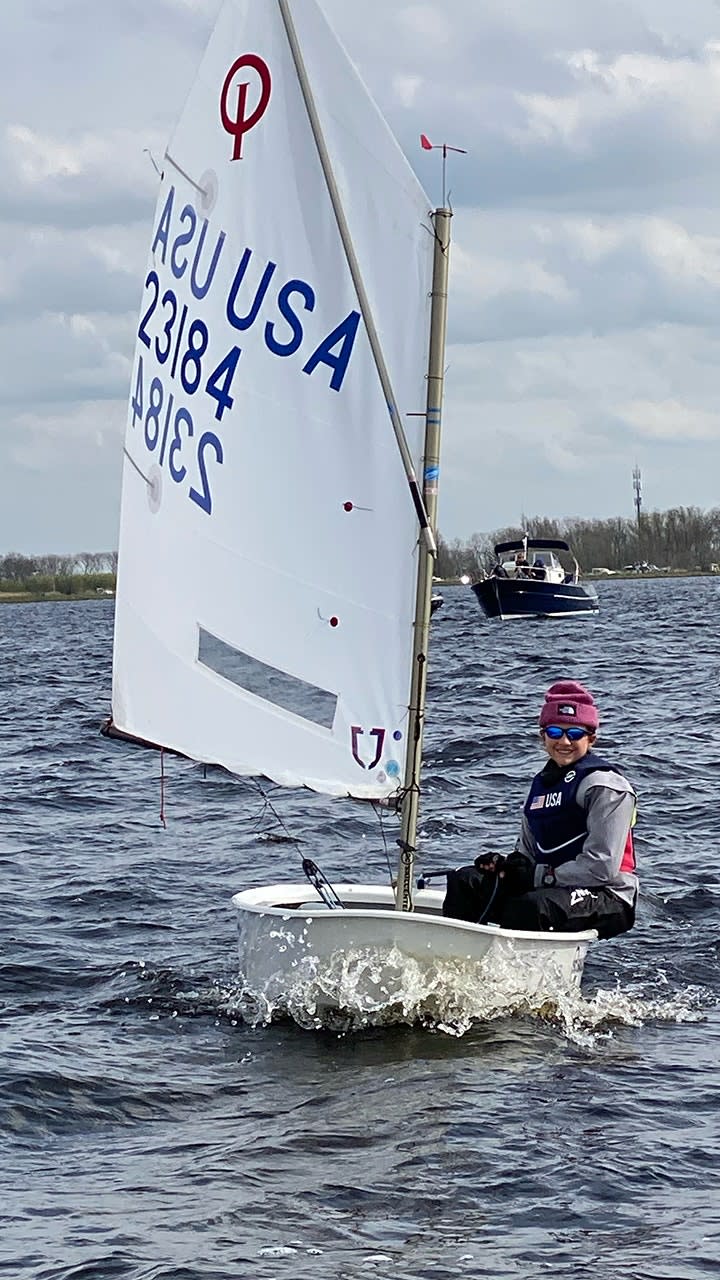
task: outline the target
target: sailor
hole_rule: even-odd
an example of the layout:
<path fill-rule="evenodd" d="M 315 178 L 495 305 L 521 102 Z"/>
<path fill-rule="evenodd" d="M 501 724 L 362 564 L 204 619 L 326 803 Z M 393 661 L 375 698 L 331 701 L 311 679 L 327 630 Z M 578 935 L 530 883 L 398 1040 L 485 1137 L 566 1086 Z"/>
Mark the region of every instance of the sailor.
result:
<path fill-rule="evenodd" d="M 598 709 L 590 692 L 578 682 L 566 680 L 554 683 L 546 693 L 540 715 L 540 740 L 549 760 L 533 780 L 524 808 L 520 836 L 511 855 L 481 854 L 472 865 L 448 873 L 447 892 L 443 908 L 444 915 L 474 922 L 492 922 L 511 929 L 571 932 L 595 928 L 601 938 L 610 938 L 630 929 L 634 925 L 638 886 L 633 839 L 636 797 L 632 786 L 615 764 L 596 753 L 594 747 L 599 721 Z"/>

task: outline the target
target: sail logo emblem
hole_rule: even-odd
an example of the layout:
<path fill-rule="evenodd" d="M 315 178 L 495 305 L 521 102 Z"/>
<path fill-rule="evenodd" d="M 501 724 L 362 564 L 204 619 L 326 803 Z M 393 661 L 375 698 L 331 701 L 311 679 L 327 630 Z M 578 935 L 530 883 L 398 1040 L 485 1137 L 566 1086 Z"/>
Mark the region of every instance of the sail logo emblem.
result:
<path fill-rule="evenodd" d="M 224 130 L 234 138 L 232 160 L 242 159 L 242 145 L 244 136 L 260 121 L 269 104 L 272 85 L 270 71 L 266 63 L 256 54 L 248 53 L 237 58 L 230 68 L 225 78 L 220 98 L 220 118 Z M 248 100 L 251 83 L 259 79 L 259 97 L 253 109 L 248 112 Z M 236 77 L 245 67 L 255 73 L 248 80 L 242 79 L 238 82 Z M 237 88 L 237 97 L 233 103 L 233 87 Z"/>
<path fill-rule="evenodd" d="M 364 769 L 372 770 L 377 767 L 381 757 L 385 738 L 385 728 L 372 728 L 367 736 L 375 739 L 374 754 L 371 762 L 366 764 L 360 756 L 360 738 L 365 737 L 365 730 L 359 726 L 351 726 L 352 755 L 356 762 Z"/>

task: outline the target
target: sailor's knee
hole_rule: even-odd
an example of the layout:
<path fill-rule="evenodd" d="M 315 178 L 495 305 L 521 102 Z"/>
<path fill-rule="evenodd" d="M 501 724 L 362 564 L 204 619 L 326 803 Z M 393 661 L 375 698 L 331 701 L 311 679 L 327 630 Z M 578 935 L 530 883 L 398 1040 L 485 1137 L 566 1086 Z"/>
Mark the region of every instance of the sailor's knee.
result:
<path fill-rule="evenodd" d="M 536 891 L 531 891 L 525 894 L 509 898 L 505 901 L 500 922 L 503 928 L 519 930 L 537 930 L 543 927 L 542 922 L 541 904 Z"/>
<path fill-rule="evenodd" d="M 443 916 L 464 920 L 472 920 L 474 911 L 475 883 L 478 874 L 474 865 L 456 868 L 447 872 L 447 887 L 442 909 Z"/>

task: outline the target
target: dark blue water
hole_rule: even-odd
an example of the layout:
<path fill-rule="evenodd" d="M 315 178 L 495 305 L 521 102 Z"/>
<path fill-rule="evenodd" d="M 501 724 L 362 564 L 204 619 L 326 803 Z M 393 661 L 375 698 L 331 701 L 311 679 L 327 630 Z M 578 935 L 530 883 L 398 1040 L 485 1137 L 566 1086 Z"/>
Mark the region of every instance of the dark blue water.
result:
<path fill-rule="evenodd" d="M 166 830 L 160 824 L 159 756 L 100 738 L 97 725 L 109 708 L 113 602 L 0 607 L 0 758 L 2 903 L 0 910 L 0 1273 L 14 1280 L 225 1280 L 262 1277 L 315 1280 L 574 1277 L 688 1280 L 720 1273 L 719 1029 L 718 921 L 720 822 L 718 811 L 718 583 L 701 580 L 600 583 L 601 616 L 572 623 L 489 624 L 468 591 L 450 589 L 436 618 L 422 824 L 425 863 L 469 860 L 481 846 L 511 847 L 526 786 L 539 761 L 534 731 L 541 694 L 552 679 L 567 675 L 588 682 L 603 708 L 604 751 L 622 762 L 641 794 L 638 839 L 644 890 L 638 925 L 627 937 L 594 948 L 587 962 L 582 997 L 565 1008 L 511 1009 L 465 1027 L 402 1027 L 341 1035 L 245 1022 L 235 974 L 234 889 L 297 873 L 300 853 L 314 857 L 332 879 L 382 874 L 396 831 L 368 807 L 273 789 L 269 808 L 254 784 L 177 760 L 167 760 Z M 287 828 L 302 845 L 279 840 Z"/>

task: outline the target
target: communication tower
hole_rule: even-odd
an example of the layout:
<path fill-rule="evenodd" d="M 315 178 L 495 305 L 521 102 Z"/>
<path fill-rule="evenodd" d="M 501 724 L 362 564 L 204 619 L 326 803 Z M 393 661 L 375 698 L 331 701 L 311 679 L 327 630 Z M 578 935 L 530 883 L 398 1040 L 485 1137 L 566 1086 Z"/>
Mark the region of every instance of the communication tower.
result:
<path fill-rule="evenodd" d="M 639 466 L 635 465 L 633 472 L 634 503 L 636 510 L 637 521 L 638 529 L 640 529 L 641 521 L 642 496 L 641 479 L 641 472 Z"/>

